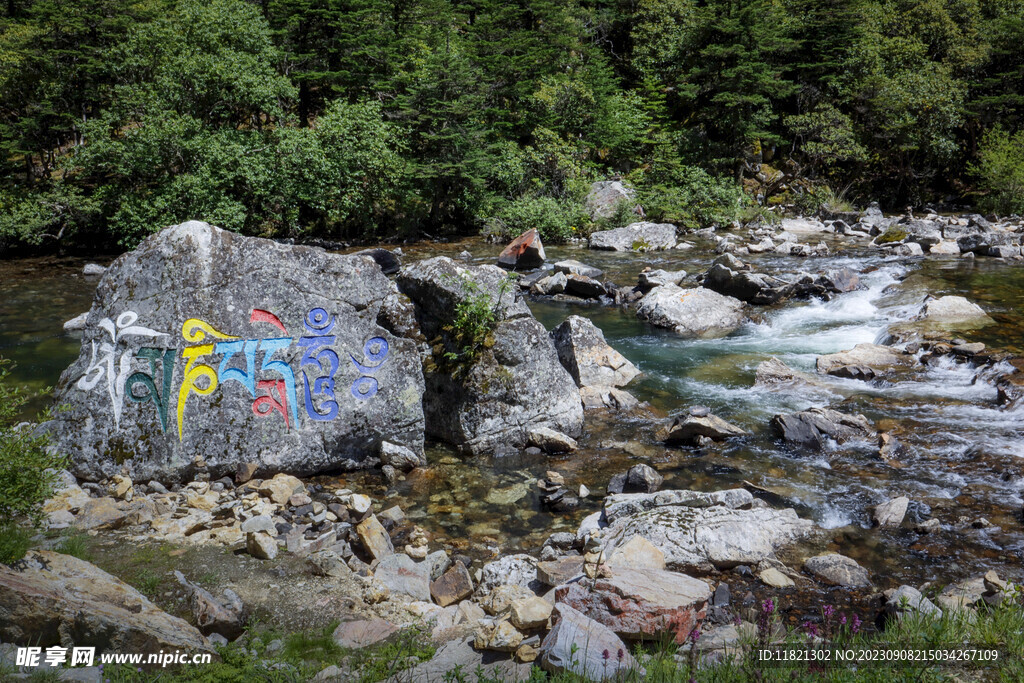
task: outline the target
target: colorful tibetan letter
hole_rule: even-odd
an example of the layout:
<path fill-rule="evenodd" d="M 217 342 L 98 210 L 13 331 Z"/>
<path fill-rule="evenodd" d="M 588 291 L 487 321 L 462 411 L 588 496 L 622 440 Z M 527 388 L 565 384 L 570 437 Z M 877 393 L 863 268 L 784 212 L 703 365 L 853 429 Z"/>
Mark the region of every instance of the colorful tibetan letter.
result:
<path fill-rule="evenodd" d="M 379 337 L 374 337 L 367 341 L 363 350 L 365 360 L 372 364 L 364 364 L 359 362 L 350 354 L 351 361 L 358 371 L 363 375 L 356 379 L 351 386 L 350 391 L 355 398 L 366 401 L 377 393 L 379 386 L 378 382 L 372 375 L 385 363 L 389 352 L 389 345 L 386 339 Z"/>
<path fill-rule="evenodd" d="M 167 402 L 171 389 L 175 349 L 140 348 L 135 357 L 149 360 L 150 372 L 149 376 L 142 372 L 137 372 L 128 377 L 124 390 L 130 402 L 140 403 L 153 402 L 157 409 L 161 425 L 161 431 L 165 433 L 167 428 Z M 156 375 L 157 360 L 162 360 L 162 391 L 158 392 L 154 379 Z M 145 393 L 141 394 L 135 393 L 134 389 L 136 385 L 140 385 L 145 389 Z"/>
<path fill-rule="evenodd" d="M 304 401 L 307 414 L 311 419 L 319 421 L 330 421 L 338 415 L 338 405 L 335 394 L 334 376 L 340 366 L 340 361 L 336 352 L 329 348 L 335 341 L 335 336 L 329 335 L 335 324 L 334 318 L 321 308 L 314 308 L 309 312 L 304 323 L 306 330 L 314 336 L 304 336 L 298 340 L 298 344 L 305 349 L 301 362 L 302 369 L 310 366 L 316 370 L 303 370 Z M 318 394 L 324 396 L 320 406 L 327 412 L 319 413 L 314 404 L 313 397 Z M 319 375 L 325 372 L 326 365 L 326 375 L 314 378 L 311 391 L 310 374 Z"/>
<path fill-rule="evenodd" d="M 197 359 L 214 352 L 215 344 L 209 343 L 184 348 L 181 355 L 186 361 L 184 378 L 178 392 L 177 411 L 177 421 L 179 440 L 183 439 L 183 420 L 186 402 L 190 392 L 204 397 L 210 394 L 218 387 L 218 377 L 216 372 L 210 365 L 195 365 Z M 239 338 L 219 332 L 208 323 L 194 318 L 185 321 L 182 328 L 182 336 L 187 342 L 204 342 L 208 336 L 224 340 L 235 340 Z M 198 383 L 201 377 L 207 380 L 206 387 L 200 387 Z"/>

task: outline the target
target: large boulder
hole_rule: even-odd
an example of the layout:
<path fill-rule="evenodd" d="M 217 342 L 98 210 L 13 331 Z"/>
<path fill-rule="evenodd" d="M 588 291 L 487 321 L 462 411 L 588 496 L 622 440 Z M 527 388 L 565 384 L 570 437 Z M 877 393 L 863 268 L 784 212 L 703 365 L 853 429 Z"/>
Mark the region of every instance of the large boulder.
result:
<path fill-rule="evenodd" d="M 989 323 L 993 321 L 980 306 L 961 296 L 944 296 L 939 298 L 931 299 L 924 304 L 918 314 L 918 319 L 932 322 L 955 323 L 972 323 L 976 322 Z"/>
<path fill-rule="evenodd" d="M 913 355 L 882 345 L 862 343 L 850 350 L 820 356 L 817 360 L 816 365 L 818 372 L 836 376 L 857 379 L 870 379 L 887 374 L 902 367 L 906 367 L 916 363 Z"/>
<path fill-rule="evenodd" d="M 737 490 L 704 494 L 688 491 L 664 491 L 653 494 L 632 494 L 643 499 L 625 501 L 627 494 L 609 496 L 605 502 L 605 517 L 609 525 L 602 533 L 606 549 L 624 544 L 635 536 L 641 536 L 664 553 L 667 568 L 672 570 L 706 572 L 715 569 L 726 569 L 743 564 L 752 565 L 775 558 L 775 552 L 809 536 L 816 530 L 812 521 L 799 518 L 793 509 L 775 509 L 767 507 L 752 507 L 752 497 L 744 489 Z"/>
<path fill-rule="evenodd" d="M 589 320 L 580 316 L 572 315 L 550 333 L 558 354 L 559 360 L 572 376 L 578 386 L 624 386 L 641 373 L 634 365 L 606 342 L 602 331 Z"/>
<path fill-rule="evenodd" d="M 567 604 L 559 603 L 554 606 L 553 617 L 558 620 L 542 642 L 540 650 L 540 666 L 546 671 L 557 674 L 570 673 L 589 681 L 597 681 L 625 679 L 631 669 L 636 669 L 642 678 L 644 672 L 620 638 L 606 626 L 586 616 Z"/>
<path fill-rule="evenodd" d="M 705 582 L 685 575 L 659 569 L 641 568 L 630 568 L 622 570 L 614 570 L 611 577 L 597 578 L 592 586 L 585 587 L 577 582 L 558 587 L 555 592 L 555 601 L 568 605 L 609 628 L 619 636 L 629 639 L 650 639 L 668 637 L 681 646 L 704 618 L 707 601 L 712 595 L 712 588 Z"/>
<path fill-rule="evenodd" d="M 213 652 L 210 644 L 197 629 L 181 619 L 163 612 L 134 588 L 87 562 L 72 556 L 48 551 L 30 551 L 23 560 L 8 566 L 0 563 L 0 641 L 34 646 L 95 647 L 101 651 L 154 653 L 160 651 Z"/>
<path fill-rule="evenodd" d="M 432 357 L 426 359 L 426 391 L 423 401 L 427 433 L 471 453 L 504 453 L 526 446 L 530 429 L 547 427 L 575 438 L 581 433 L 583 414 L 579 390 L 568 371 L 561 365 L 554 344 L 543 325 L 533 317 L 525 303 L 519 299 L 502 270 L 493 266 L 464 267 L 444 256 L 407 265 L 398 276 L 399 287 L 412 300 L 418 322 L 432 349 Z M 466 309 L 485 308 L 494 319 L 492 330 L 474 341 L 457 335 L 459 319 L 468 315 Z"/>
<path fill-rule="evenodd" d="M 720 263 L 716 263 L 708 270 L 702 285 L 721 294 L 749 303 L 765 305 L 777 303 L 791 294 L 794 288 L 791 284 L 778 278 L 762 274 L 742 271 L 738 272 L 731 269 Z"/>
<path fill-rule="evenodd" d="M 659 224 L 648 222 L 637 222 L 622 228 L 592 233 L 589 240 L 589 246 L 593 249 L 617 251 L 649 251 L 671 249 L 676 245 L 676 227 L 671 224 Z"/>
<path fill-rule="evenodd" d="M 592 184 L 585 200 L 585 208 L 592 219 L 609 218 L 615 215 L 618 204 L 624 201 L 629 202 L 635 193 L 632 189 L 626 187 L 619 181 L 600 181 Z"/>
<path fill-rule="evenodd" d="M 863 415 L 852 416 L 827 408 L 813 407 L 808 410 L 790 414 L 777 414 L 771 420 L 771 426 L 782 439 L 794 445 L 820 450 L 825 448 L 827 438 L 835 440 L 839 444 L 852 440 L 864 440 L 877 438 L 877 434 L 872 425 Z"/>
<path fill-rule="evenodd" d="M 373 463 L 383 440 L 423 453 L 423 377 L 417 344 L 392 330 L 416 325 L 394 286 L 371 257 L 333 255 L 319 248 L 287 246 L 267 240 L 240 236 L 194 220 L 162 230 L 114 262 L 99 282 L 78 358 L 62 375 L 55 395 L 60 409 L 51 425 L 57 448 L 71 456 L 74 475 L 94 481 L 127 470 L 134 480 L 174 481 L 190 478 L 196 466 L 204 466 L 213 478 L 233 473 L 240 464 L 255 462 L 263 472 L 284 471 L 305 475 L 331 470 L 358 468 Z"/>
<path fill-rule="evenodd" d="M 540 236 L 536 229 L 529 229 L 507 245 L 498 257 L 498 265 L 508 270 L 528 270 L 538 268 L 544 263 L 546 257 Z"/>
<path fill-rule="evenodd" d="M 741 326 L 746 319 L 743 312 L 744 304 L 739 300 L 702 287 L 684 289 L 674 285 L 664 285 L 653 289 L 638 302 L 636 312 L 637 316 L 657 327 L 667 328 L 683 338 L 726 336 Z"/>
<path fill-rule="evenodd" d="M 720 441 L 732 437 L 748 435 L 747 431 L 722 419 L 704 410 L 692 410 L 673 420 L 659 435 L 667 445 L 700 445 L 702 439 L 709 439 L 713 441 Z"/>

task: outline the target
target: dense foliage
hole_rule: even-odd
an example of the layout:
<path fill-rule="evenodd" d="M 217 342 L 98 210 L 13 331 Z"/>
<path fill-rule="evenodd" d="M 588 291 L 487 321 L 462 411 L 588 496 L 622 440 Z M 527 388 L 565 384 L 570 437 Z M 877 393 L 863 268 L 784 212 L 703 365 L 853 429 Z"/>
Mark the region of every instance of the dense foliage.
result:
<path fill-rule="evenodd" d="M 197 217 L 250 234 L 347 238 L 406 233 L 431 235 L 499 226 L 510 232 L 535 224 L 547 238 L 562 239 L 590 228 L 580 202 L 591 180 L 619 175 L 634 185 L 647 215 L 690 225 L 730 219 L 749 203 L 788 202 L 822 186 L 849 188 L 850 197 L 877 199 L 896 207 L 949 197 L 980 197 L 995 209 L 1020 210 L 1000 175 L 1020 175 L 1020 160 L 1005 143 L 1024 129 L 1024 0 L 468 0 L 4 0 L 0 5 L 0 245 L 131 244 L 163 225 Z"/>
<path fill-rule="evenodd" d="M 9 380 L 9 361 L 0 358 L 0 563 L 7 563 L 19 559 L 27 549 L 30 537 L 23 525 L 35 526 L 42 520 L 44 503 L 53 493 L 58 482 L 59 473 L 66 464 L 66 458 L 54 454 L 47 449 L 47 436 L 36 433 L 32 424 L 19 422 L 17 417 L 29 398 L 24 389 L 12 385 Z"/>

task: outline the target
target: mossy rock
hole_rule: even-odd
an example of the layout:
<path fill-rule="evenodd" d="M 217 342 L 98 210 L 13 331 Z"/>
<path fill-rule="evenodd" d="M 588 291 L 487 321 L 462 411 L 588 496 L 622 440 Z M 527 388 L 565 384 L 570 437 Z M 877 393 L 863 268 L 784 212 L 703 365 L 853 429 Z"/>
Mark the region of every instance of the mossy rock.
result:
<path fill-rule="evenodd" d="M 882 234 L 877 237 L 875 241 L 879 244 L 885 244 L 902 242 L 908 235 L 907 231 L 899 228 L 889 228 Z"/>

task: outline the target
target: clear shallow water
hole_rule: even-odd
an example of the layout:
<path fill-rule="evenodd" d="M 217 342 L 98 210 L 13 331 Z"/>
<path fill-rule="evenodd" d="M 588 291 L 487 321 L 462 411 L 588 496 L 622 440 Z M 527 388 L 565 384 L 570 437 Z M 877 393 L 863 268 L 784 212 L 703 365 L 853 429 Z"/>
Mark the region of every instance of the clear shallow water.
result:
<path fill-rule="evenodd" d="M 769 489 L 769 503 L 792 506 L 835 534 L 829 547 L 857 558 L 889 581 L 949 580 L 990 567 L 1019 576 L 1024 545 L 1020 512 L 1024 484 L 1024 413 L 1001 410 L 995 403 L 996 390 L 969 366 L 943 362 L 890 382 L 874 384 L 825 376 L 814 390 L 778 391 L 753 386 L 756 365 L 774 355 L 789 366 L 813 373 L 816 356 L 883 339 L 888 325 L 910 318 L 927 294 L 963 294 L 987 308 L 998 323 L 962 336 L 1020 354 L 1024 345 L 1024 267 L 987 260 L 886 261 L 866 251 L 846 251 L 829 258 L 752 257 L 761 272 L 819 271 L 845 265 L 862 272 L 864 288 L 829 301 L 796 302 L 753 310 L 756 319 L 723 340 L 683 340 L 638 321 L 629 310 L 533 300 L 530 308 L 549 329 L 573 313 L 589 317 L 604 330 L 607 340 L 644 372 L 628 389 L 651 406 L 648 414 L 625 418 L 590 413 L 579 452 L 567 458 L 461 458 L 442 446 L 429 448 L 430 469 L 412 474 L 389 490 L 375 473 L 323 478 L 326 485 L 351 485 L 396 502 L 439 540 L 484 557 L 514 550 L 537 550 L 548 533 L 574 528 L 582 516 L 598 509 L 600 499 L 591 496 L 574 515 L 555 515 L 541 510 L 535 480 L 550 468 L 562 473 L 573 488 L 581 483 L 600 493 L 611 475 L 641 461 L 660 469 L 668 486 L 708 490 L 750 483 Z M 16 378 L 40 386 L 53 384 L 77 354 L 79 338 L 61 332 L 62 322 L 89 308 L 96 279 L 79 276 L 84 260 L 0 261 L 0 355 L 18 360 Z M 767 424 L 774 414 L 822 406 L 865 415 L 910 448 L 897 470 L 876 458 L 876 444 L 847 444 L 821 456 L 791 452 L 777 444 Z M 653 438 L 659 422 L 696 404 L 708 405 L 716 414 L 753 432 L 752 436 L 703 450 L 667 449 Z M 600 267 L 618 284 L 632 283 L 644 266 L 702 272 L 714 256 L 703 251 L 632 255 L 551 247 L 548 261 L 571 257 Z M 917 501 L 911 515 L 933 514 L 948 528 L 921 538 L 911 530 L 868 531 L 868 507 L 897 494 Z M 470 250 L 476 263 L 491 263 L 499 249 L 476 239 L 456 243 L 404 246 L 407 259 Z M 981 517 L 987 518 L 996 529 L 953 528 Z"/>

